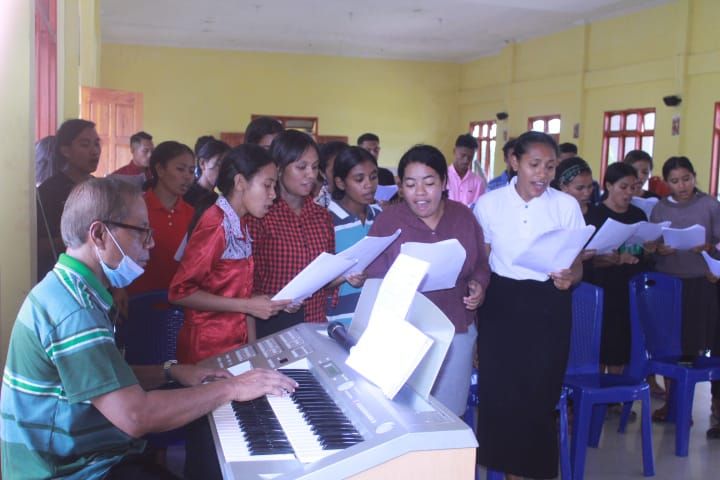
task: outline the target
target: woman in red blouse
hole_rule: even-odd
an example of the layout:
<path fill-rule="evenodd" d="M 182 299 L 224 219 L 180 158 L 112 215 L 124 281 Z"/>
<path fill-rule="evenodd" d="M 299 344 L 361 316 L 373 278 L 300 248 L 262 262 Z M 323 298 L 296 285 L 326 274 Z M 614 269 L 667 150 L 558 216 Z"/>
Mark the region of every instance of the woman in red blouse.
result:
<path fill-rule="evenodd" d="M 153 151 L 150 158 L 150 167 L 153 177 L 148 183 L 144 198 L 147 206 L 150 226 L 153 231 L 155 247 L 150 250 L 150 258 L 143 274 L 127 288 L 128 294 L 133 295 L 158 290 L 167 290 L 178 265 L 174 257 L 187 231 L 195 210 L 181 198 L 194 182 L 194 156 L 190 147 L 175 141 L 168 141 L 160 144 Z"/>
<path fill-rule="evenodd" d="M 278 164 L 279 172 L 279 196 L 266 216 L 261 219 L 249 218 L 248 222 L 255 260 L 254 290 L 259 293 L 274 295 L 322 252 L 335 253 L 334 229 L 331 217 L 326 209 L 314 203 L 311 193 L 318 176 L 319 154 L 317 145 L 309 135 L 298 131 L 288 130 L 279 134 L 272 142 L 270 153 Z M 283 311 L 266 320 L 258 320 L 255 325 L 258 339 L 302 322 L 326 322 L 326 313 L 328 289 L 321 289 L 297 307 Z"/>
<path fill-rule="evenodd" d="M 248 339 L 246 313 L 259 318 L 268 318 L 287 306 L 289 301 L 272 302 L 267 295 L 251 296 L 253 280 L 252 241 L 244 219 L 251 217 L 261 218 L 268 212 L 276 196 L 277 167 L 271 157 L 263 148 L 253 145 L 241 145 L 228 152 L 220 168 L 217 185 L 223 195 L 202 213 L 191 234 L 178 270 L 173 279 L 169 293 L 170 301 L 185 307 L 185 321 L 179 333 L 177 350 L 178 360 L 183 363 L 195 363 L 203 359 L 244 345 Z"/>

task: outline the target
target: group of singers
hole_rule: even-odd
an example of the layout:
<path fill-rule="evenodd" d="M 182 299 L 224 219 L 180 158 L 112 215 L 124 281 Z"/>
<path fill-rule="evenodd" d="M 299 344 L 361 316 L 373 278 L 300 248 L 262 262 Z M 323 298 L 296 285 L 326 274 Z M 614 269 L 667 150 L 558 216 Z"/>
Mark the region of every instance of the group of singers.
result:
<path fill-rule="evenodd" d="M 671 193 L 654 208 L 650 221 L 671 221 L 673 228 L 700 224 L 706 228 L 706 242 L 693 251 L 675 251 L 657 242 L 624 246 L 607 256 L 584 251 L 569 268 L 545 274 L 514 265 L 512 261 L 545 231 L 581 228 L 587 223 L 600 227 L 609 218 L 628 224 L 648 219 L 643 211 L 630 203 L 645 181 L 638 173 L 651 159 L 609 165 L 605 175 L 601 202 L 592 205 L 593 184 L 591 168 L 577 156 L 560 161 L 558 147 L 551 135 L 528 131 L 505 145 L 508 167 L 500 186 L 485 193 L 487 182 L 468 167 L 478 143 L 466 134 L 458 137 L 451 166 L 436 147 L 417 144 L 403 155 L 397 167 L 398 194 L 392 201 L 377 205 L 379 137 L 364 134 L 355 146 L 340 144 L 318 146 L 309 134 L 285 129 L 276 120 L 260 117 L 249 124 L 243 145 L 232 148 L 211 137 L 201 137 L 194 151 L 180 142 L 160 142 L 140 167 L 149 222 L 144 245 L 153 244 L 144 272 L 132 286 L 117 284 L 113 295 L 121 309 L 129 294 L 168 289 L 170 301 L 185 308 L 185 320 L 178 339 L 178 361 L 192 364 L 301 322 L 324 322 L 329 316 L 349 322 L 365 278 L 382 278 L 407 241 L 431 243 L 456 238 L 467 253 L 455 287 L 425 294 L 453 323 L 456 333 L 432 393 L 456 415 L 464 412 L 475 351 L 479 375 L 479 410 L 477 430 L 480 464 L 512 476 L 549 479 L 558 475 L 555 412 L 569 352 L 571 321 L 571 287 L 584 279 L 605 288 L 604 318 L 601 362 L 611 371 L 621 370 L 629 359 L 628 279 L 635 273 L 651 267 L 683 278 L 683 349 L 692 354 L 717 347 L 717 290 L 698 252 L 711 251 L 720 239 L 720 203 L 696 189 L 694 168 L 686 157 L 670 157 L 661 170 Z M 93 123 L 72 119 L 61 126 L 56 136 L 57 172 L 39 187 L 39 249 L 63 249 L 58 212 L 73 187 L 92 177 L 101 149 Z M 401 236 L 362 273 L 336 279 L 300 304 L 270 299 L 321 252 L 338 253 L 366 236 L 388 236 L 400 228 Z M 134 152 L 153 138 L 145 134 L 131 146 Z"/>

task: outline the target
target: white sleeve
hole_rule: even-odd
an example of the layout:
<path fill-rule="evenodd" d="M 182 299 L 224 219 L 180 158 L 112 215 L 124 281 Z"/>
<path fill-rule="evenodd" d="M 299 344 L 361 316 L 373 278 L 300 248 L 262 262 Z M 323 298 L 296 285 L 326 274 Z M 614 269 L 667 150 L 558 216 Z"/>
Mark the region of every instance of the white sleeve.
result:
<path fill-rule="evenodd" d="M 491 246 L 492 242 L 492 232 L 489 215 L 492 209 L 488 200 L 490 198 L 483 195 L 477 201 L 473 210 L 474 215 L 482 229 L 485 243 Z"/>

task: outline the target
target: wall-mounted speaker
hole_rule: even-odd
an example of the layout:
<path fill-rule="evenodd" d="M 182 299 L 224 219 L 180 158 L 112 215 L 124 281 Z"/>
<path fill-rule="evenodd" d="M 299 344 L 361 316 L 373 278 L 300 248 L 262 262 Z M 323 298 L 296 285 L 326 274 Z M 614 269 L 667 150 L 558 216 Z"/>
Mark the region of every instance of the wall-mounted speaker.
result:
<path fill-rule="evenodd" d="M 507 112 L 499 112 L 497 113 L 496 114 L 496 118 L 499 120 L 506 120 L 509 116 Z"/>
<path fill-rule="evenodd" d="M 663 101 L 666 106 L 673 107 L 678 106 L 682 101 L 681 97 L 677 95 L 669 95 L 664 97 L 663 96 Z"/>

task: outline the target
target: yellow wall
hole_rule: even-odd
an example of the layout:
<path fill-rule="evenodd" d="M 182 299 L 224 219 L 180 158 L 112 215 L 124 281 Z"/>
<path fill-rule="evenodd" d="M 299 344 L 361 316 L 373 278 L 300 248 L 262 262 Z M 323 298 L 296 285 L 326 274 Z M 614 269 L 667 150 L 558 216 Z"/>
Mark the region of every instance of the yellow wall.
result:
<path fill-rule="evenodd" d="M 33 70 L 34 3 L 26 0 L 5 0 L 0 3 L 0 83 L 3 93 L 0 97 L 0 142 L 3 146 L 3 153 L 0 157 L 0 167 L 5 174 L 0 181 L 0 227 L 2 231 L 0 254 L 0 366 L 4 364 L 10 332 L 20 305 L 31 284 L 32 256 L 34 249 L 34 179 L 32 146 L 34 135 L 34 118 L 33 111 L 34 91 Z"/>
<path fill-rule="evenodd" d="M 80 110 L 80 86 L 98 87 L 100 82 L 101 40 L 100 35 L 99 0 L 58 0 L 58 91 L 59 95 L 58 126 L 63 120 L 78 117 Z"/>
<path fill-rule="evenodd" d="M 559 113 L 562 117 L 561 142 L 568 141 L 578 144 L 582 156 L 597 170 L 600 164 L 603 113 L 607 110 L 652 107 L 656 108 L 656 120 L 654 156 L 658 165 L 654 172 L 659 174 L 662 162 L 671 155 L 684 154 L 692 160 L 698 172 L 698 182 L 702 189 L 708 189 L 714 103 L 720 100 L 720 40 L 716 32 L 716 24 L 720 14 L 720 2 L 713 0 L 680 0 L 626 16 L 593 23 L 544 37 L 510 45 L 497 55 L 461 65 L 457 128 L 466 128 L 470 121 L 495 119 L 495 112 L 507 111 L 510 119 L 499 124 L 500 144 L 504 128 L 513 137 L 526 130 L 528 116 Z M 683 101 L 679 107 L 665 107 L 661 97 L 673 94 L 682 95 Z M 672 117 L 681 116 L 681 135 L 671 136 Z M 580 138 L 571 138 L 575 122 L 580 126 Z M 495 161 L 495 173 L 503 169 L 502 161 Z M 498 148 L 496 158 L 502 158 Z"/>
<path fill-rule="evenodd" d="M 204 134 L 218 135 L 222 131 L 243 131 L 252 114 L 315 116 L 319 117 L 319 133 L 327 135 L 347 135 L 352 143 L 362 132 L 371 131 L 380 135 L 382 148 L 380 164 L 395 166 L 403 152 L 415 143 L 424 142 L 438 145 L 449 155 L 456 136 L 463 131 L 455 128 L 460 66 L 455 64 L 359 59 L 303 55 L 168 48 L 104 44 L 102 50 L 102 87 L 144 93 L 144 128 L 159 141 L 176 139 L 192 145 L 197 137 Z"/>

